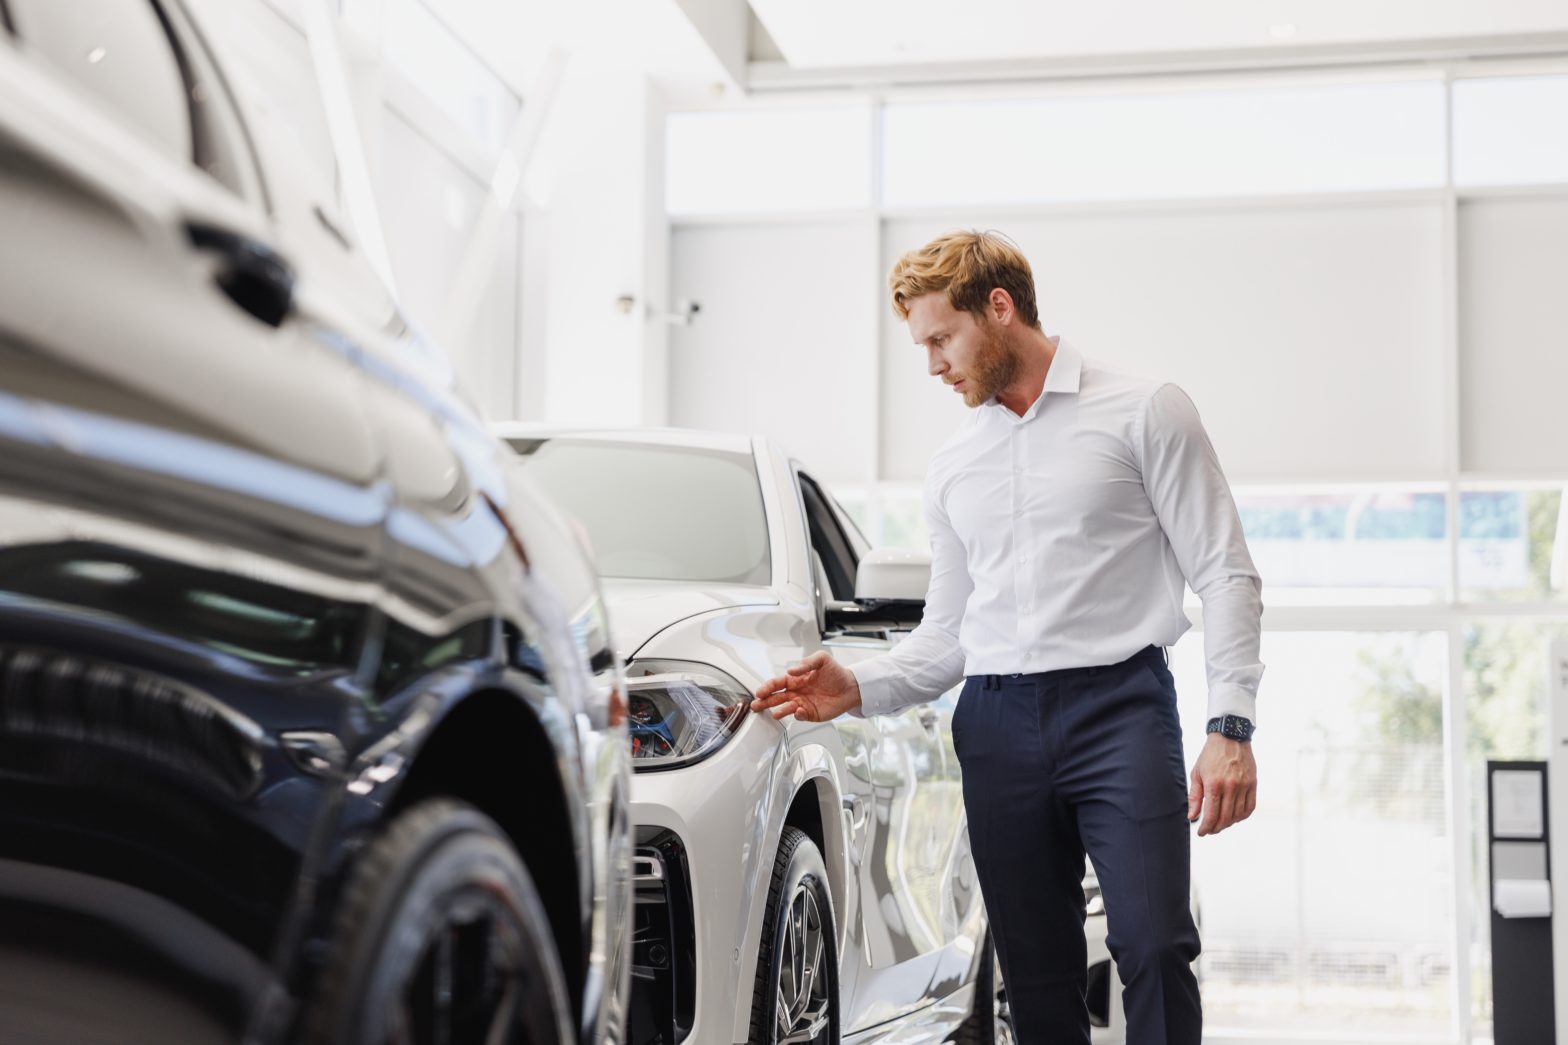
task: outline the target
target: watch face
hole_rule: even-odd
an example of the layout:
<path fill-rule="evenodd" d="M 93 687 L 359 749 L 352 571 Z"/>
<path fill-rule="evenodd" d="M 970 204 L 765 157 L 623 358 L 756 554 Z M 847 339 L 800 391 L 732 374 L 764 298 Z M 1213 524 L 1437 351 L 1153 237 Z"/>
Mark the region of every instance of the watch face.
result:
<path fill-rule="evenodd" d="M 1207 724 L 1207 732 L 1217 732 L 1229 739 L 1240 741 L 1250 741 L 1254 728 L 1250 720 L 1240 716 L 1227 714 L 1210 720 Z"/>

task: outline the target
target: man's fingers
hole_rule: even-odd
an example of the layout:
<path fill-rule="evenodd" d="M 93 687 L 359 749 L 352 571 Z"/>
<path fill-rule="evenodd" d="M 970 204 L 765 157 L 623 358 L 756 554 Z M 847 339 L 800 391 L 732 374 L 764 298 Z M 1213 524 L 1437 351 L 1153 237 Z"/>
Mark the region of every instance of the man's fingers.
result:
<path fill-rule="evenodd" d="M 1245 796 L 1245 800 L 1237 817 L 1237 821 L 1246 819 L 1252 815 L 1256 808 L 1257 795 L 1255 786 L 1248 789 Z"/>
<path fill-rule="evenodd" d="M 1222 804 L 1224 793 L 1218 780 L 1205 780 L 1200 778 L 1200 784 L 1203 789 L 1203 811 L 1197 834 L 1203 836 L 1214 833 L 1220 829 Z"/>
<path fill-rule="evenodd" d="M 1218 822 L 1214 829 L 1214 834 L 1222 831 L 1236 822 L 1238 809 L 1237 805 L 1239 788 L 1234 782 L 1228 781 L 1220 786 Z"/>
<path fill-rule="evenodd" d="M 786 674 L 768 679 L 754 690 L 753 710 L 761 710 L 774 706 L 781 701 L 790 699 L 790 693 L 810 686 L 815 680 L 815 674 L 828 659 L 827 651 L 820 651 L 787 668 Z"/>
<path fill-rule="evenodd" d="M 1187 819 L 1191 822 L 1197 819 L 1201 810 L 1204 792 L 1201 779 L 1194 770 L 1190 775 L 1189 780 L 1190 784 L 1189 793 Z"/>
<path fill-rule="evenodd" d="M 793 696 L 782 684 L 776 685 L 771 681 L 755 691 L 755 698 L 751 704 L 752 710 L 759 711 L 774 707 L 782 703 L 793 700 Z"/>
<path fill-rule="evenodd" d="M 792 676 L 804 675 L 820 669 L 828 659 L 827 651 L 818 651 L 788 669 L 788 674 Z"/>
<path fill-rule="evenodd" d="M 773 706 L 782 701 L 792 699 L 793 693 L 809 686 L 814 680 L 812 675 L 792 675 L 788 674 L 770 679 L 758 687 L 754 692 L 753 710 L 760 710 Z"/>
<path fill-rule="evenodd" d="M 771 712 L 775 720 L 779 720 L 790 715 L 795 714 L 801 710 L 799 703 L 793 700 L 787 700 Z"/>
<path fill-rule="evenodd" d="M 766 699 L 786 689 L 787 683 L 787 676 L 778 676 L 767 680 L 759 685 L 754 691 L 754 696 L 760 700 Z"/>
<path fill-rule="evenodd" d="M 1198 826 L 1197 834 L 1201 837 L 1213 833 L 1216 829 L 1215 825 L 1218 819 L 1219 802 L 1216 796 L 1211 792 L 1206 799 L 1202 816 Z"/>

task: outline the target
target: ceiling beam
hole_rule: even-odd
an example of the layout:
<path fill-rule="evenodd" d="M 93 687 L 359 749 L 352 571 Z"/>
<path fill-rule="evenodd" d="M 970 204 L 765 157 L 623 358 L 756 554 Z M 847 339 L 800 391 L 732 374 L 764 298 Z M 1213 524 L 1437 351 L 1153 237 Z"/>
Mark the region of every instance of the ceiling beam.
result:
<path fill-rule="evenodd" d="M 1063 56 L 1005 60 L 811 68 L 795 68 L 780 60 L 749 62 L 744 87 L 753 95 L 781 95 L 795 92 L 888 91 L 939 87 L 1058 83 L 1291 71 L 1308 72 L 1362 68 L 1407 69 L 1467 62 L 1518 62 L 1568 59 L 1568 31 L 1482 37 L 1418 39 L 1375 44 L 1312 45 L 1176 52 Z"/>

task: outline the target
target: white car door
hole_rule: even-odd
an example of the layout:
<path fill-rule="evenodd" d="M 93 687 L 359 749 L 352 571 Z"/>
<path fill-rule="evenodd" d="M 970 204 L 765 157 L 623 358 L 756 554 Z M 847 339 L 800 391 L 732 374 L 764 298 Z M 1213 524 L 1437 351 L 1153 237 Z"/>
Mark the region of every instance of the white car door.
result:
<path fill-rule="evenodd" d="M 854 886 L 860 890 L 860 968 L 843 969 L 843 983 L 854 987 L 842 993 L 846 1034 L 902 1016 L 929 1003 L 932 982 L 947 943 L 943 922 L 943 874 L 961 799 L 947 787 L 940 716 L 928 708 L 914 708 L 901 714 L 854 721 L 871 730 L 872 742 L 863 744 L 871 808 L 857 811 L 863 857 L 854 871 Z M 808 524 L 818 585 L 831 604 L 852 602 L 857 555 L 857 534 L 820 484 L 797 469 L 797 481 Z M 847 664 L 886 652 L 892 643 L 881 629 L 862 633 L 829 629 L 823 645 Z"/>

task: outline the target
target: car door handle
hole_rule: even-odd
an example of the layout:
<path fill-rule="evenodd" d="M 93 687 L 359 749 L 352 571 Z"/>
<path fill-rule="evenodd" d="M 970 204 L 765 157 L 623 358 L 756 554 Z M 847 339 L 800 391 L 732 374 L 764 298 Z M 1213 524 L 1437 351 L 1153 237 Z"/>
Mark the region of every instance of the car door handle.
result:
<path fill-rule="evenodd" d="M 865 826 L 868 816 L 869 808 L 860 795 L 852 793 L 845 793 L 842 797 L 841 802 L 843 810 L 848 814 L 852 832 L 858 834 Z"/>
<path fill-rule="evenodd" d="M 293 309 L 295 274 L 286 261 L 267 245 L 247 236 L 206 223 L 192 222 L 186 226 L 190 242 L 199 250 L 217 255 L 219 262 L 215 278 L 219 287 L 235 304 L 260 321 L 274 327 L 280 326 Z"/>

